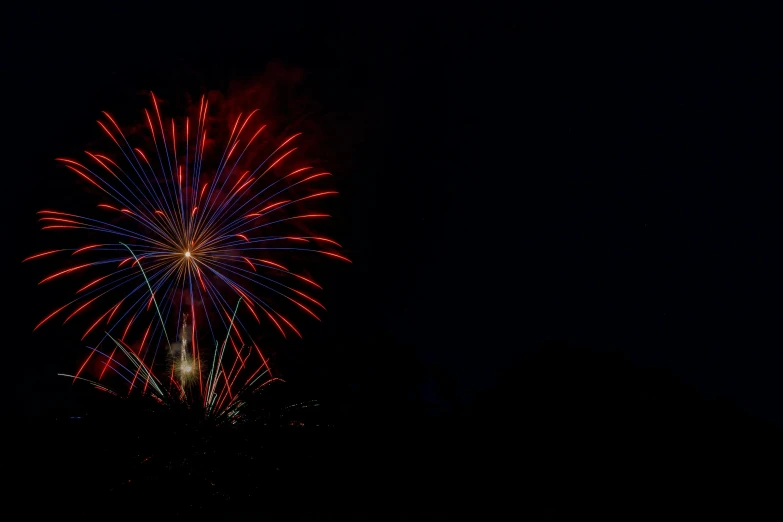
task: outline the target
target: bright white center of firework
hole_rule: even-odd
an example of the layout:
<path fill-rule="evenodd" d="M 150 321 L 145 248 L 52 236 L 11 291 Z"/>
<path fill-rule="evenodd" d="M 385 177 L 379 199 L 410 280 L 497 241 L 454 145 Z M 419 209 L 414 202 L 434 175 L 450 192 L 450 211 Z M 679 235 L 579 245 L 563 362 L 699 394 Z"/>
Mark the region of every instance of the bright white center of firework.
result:
<path fill-rule="evenodd" d="M 186 258 L 190 258 L 191 256 L 191 255 L 190 251 L 186 251 L 184 254 L 184 255 Z"/>
<path fill-rule="evenodd" d="M 193 368 L 189 365 L 186 365 L 182 368 L 184 372 L 189 373 L 192 369 Z"/>

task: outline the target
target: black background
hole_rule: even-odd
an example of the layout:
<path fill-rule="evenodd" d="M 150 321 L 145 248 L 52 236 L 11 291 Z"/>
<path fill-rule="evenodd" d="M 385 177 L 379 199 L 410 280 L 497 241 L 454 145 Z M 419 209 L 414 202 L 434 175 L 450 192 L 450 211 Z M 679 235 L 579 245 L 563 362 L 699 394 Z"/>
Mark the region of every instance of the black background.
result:
<path fill-rule="evenodd" d="M 275 87 L 259 99 L 283 118 L 305 114 L 341 193 L 332 228 L 354 263 L 324 265 L 327 309 L 324 323 L 308 326 L 305 340 L 276 348 L 276 364 L 301 395 L 323 399 L 337 431 L 301 442 L 281 441 L 309 481 L 289 475 L 290 498 L 258 490 L 233 509 L 253 511 L 372 513 L 370 519 L 401 512 L 463 513 L 494 508 L 521 514 L 591 508 L 649 510 L 689 501 L 700 509 L 756 506 L 774 490 L 781 422 L 780 279 L 781 116 L 780 43 L 774 14 L 701 1 L 678 11 L 652 5 L 623 10 L 577 8 L 498 10 L 490 6 L 261 6 L 222 5 L 168 7 L 115 3 L 101 8 L 14 6 L 4 14 L 3 207 L 7 240 L 3 256 L 7 405 L 18 498 L 61 497 L 57 509 L 90 511 L 92 468 L 124 472 L 97 455 L 116 447 L 115 432 L 96 426 L 82 433 L 53 421 L 93 407 L 95 416 L 108 409 L 56 378 L 80 359 L 77 336 L 56 328 L 30 334 L 35 323 L 65 297 L 35 285 L 49 270 L 20 262 L 47 245 L 34 213 L 77 189 L 53 158 L 76 154 L 99 136 L 95 120 L 103 109 L 133 116 L 147 106 L 149 89 L 170 103 L 211 90 L 240 95 L 261 84 Z M 152 506 L 168 502 L 161 492 L 144 494 Z"/>

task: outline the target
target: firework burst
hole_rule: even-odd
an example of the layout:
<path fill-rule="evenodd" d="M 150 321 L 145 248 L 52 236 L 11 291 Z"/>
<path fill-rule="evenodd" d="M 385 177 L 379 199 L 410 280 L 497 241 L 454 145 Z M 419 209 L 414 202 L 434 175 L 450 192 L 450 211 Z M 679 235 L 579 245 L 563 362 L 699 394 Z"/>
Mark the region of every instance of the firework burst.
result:
<path fill-rule="evenodd" d="M 341 246 L 331 239 L 310 233 L 307 224 L 330 216 L 307 209 L 311 204 L 338 193 L 323 187 L 330 174 L 296 162 L 298 133 L 275 140 L 267 137 L 258 111 L 239 115 L 233 122 L 223 150 L 213 146 L 207 135 L 209 102 L 202 97 L 196 118 L 163 119 L 157 99 L 152 95 L 152 110 L 144 110 L 144 129 L 126 133 L 107 111 L 97 123 L 116 147 L 113 155 L 87 151 L 83 161 L 58 157 L 62 165 L 90 185 L 101 197 L 94 217 L 58 210 L 40 210 L 39 217 L 43 230 L 88 232 L 91 242 L 71 248 L 43 251 L 23 261 L 60 256 L 69 260 L 65 267 L 41 279 L 41 285 L 66 277 L 76 281 L 74 299 L 45 316 L 35 329 L 55 320 L 84 321 L 81 340 L 89 344 L 89 352 L 70 379 L 87 382 L 100 390 L 123 396 L 140 394 L 167 404 L 178 403 L 202 409 L 208 418 L 240 419 L 245 396 L 276 380 L 259 344 L 258 328 L 268 327 L 284 337 L 301 335 L 291 311 L 319 321 L 318 311 L 326 309 L 311 293 L 322 289 L 309 275 L 291 264 L 308 257 L 349 261 L 334 250 Z"/>

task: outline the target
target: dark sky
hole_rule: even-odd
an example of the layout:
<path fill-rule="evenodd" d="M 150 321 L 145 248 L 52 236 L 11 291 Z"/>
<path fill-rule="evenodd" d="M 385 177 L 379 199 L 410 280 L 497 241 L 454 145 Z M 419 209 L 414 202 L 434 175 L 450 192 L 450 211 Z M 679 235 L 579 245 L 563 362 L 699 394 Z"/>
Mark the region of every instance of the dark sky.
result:
<path fill-rule="evenodd" d="M 250 11 L 245 7 L 154 9 L 117 2 L 100 9 L 17 6 L 4 13 L 4 210 L 8 239 L 3 259 L 8 304 L 3 316 L 10 375 L 20 412 L 38 414 L 63 406 L 63 386 L 53 374 L 72 370 L 79 344 L 56 329 L 31 335 L 32 326 L 63 297 L 35 285 L 47 269 L 19 263 L 40 249 L 44 236 L 36 230 L 35 211 L 65 195 L 54 157 L 76 154 L 99 135 L 95 121 L 102 109 L 130 114 L 147 107 L 147 90 L 169 100 L 210 90 L 237 92 L 262 81 L 279 82 L 283 91 L 296 93 L 287 107 L 311 107 L 341 195 L 335 230 L 355 264 L 326 267 L 326 319 L 280 356 L 291 377 L 334 388 L 334 383 L 404 399 L 418 389 L 436 409 L 469 403 L 480 389 L 492 388 L 504 373 L 552 344 L 591 354 L 615 353 L 635 368 L 657 368 L 707 397 L 724 398 L 759 417 L 781 422 L 780 277 L 781 121 L 779 36 L 769 12 L 742 12 L 704 1 L 687 12 L 644 9 L 617 13 L 562 8 L 562 12 L 467 10 L 452 7 L 279 7 Z M 597 363 L 585 365 L 587 383 Z"/>

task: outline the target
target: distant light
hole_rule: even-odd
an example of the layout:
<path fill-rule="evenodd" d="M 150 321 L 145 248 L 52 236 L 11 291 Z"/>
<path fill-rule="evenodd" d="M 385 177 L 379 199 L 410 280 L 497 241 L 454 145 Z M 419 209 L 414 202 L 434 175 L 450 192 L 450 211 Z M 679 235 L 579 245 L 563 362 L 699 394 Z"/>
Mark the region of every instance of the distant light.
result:
<path fill-rule="evenodd" d="M 189 250 L 185 252 L 184 255 L 186 258 L 190 258 L 191 256 L 191 254 Z"/>
<path fill-rule="evenodd" d="M 183 366 L 183 371 L 186 372 L 190 372 L 192 371 L 192 367 L 190 365 L 187 365 Z"/>

